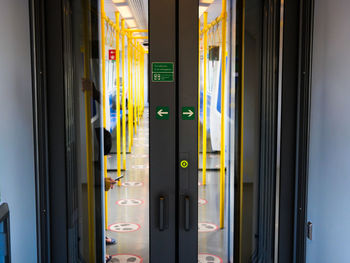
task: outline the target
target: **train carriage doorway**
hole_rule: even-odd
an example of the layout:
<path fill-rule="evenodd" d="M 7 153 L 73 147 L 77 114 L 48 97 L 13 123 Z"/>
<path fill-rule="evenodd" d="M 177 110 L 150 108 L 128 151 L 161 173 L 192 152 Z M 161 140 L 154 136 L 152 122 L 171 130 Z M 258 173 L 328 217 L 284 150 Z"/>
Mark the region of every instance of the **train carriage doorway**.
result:
<path fill-rule="evenodd" d="M 189 262 L 255 262 L 267 253 L 259 248 L 259 241 L 270 244 L 266 250 L 273 251 L 273 233 L 266 230 L 273 225 L 273 182 L 266 180 L 263 188 L 259 190 L 260 112 L 260 96 L 262 76 L 262 34 L 263 6 L 259 1 L 193 0 L 151 0 L 147 1 L 107 0 L 55 1 L 48 3 L 33 0 L 33 26 L 40 28 L 42 34 L 35 35 L 37 75 L 43 105 L 43 128 L 47 146 L 43 150 L 47 157 L 48 176 L 40 182 L 43 188 L 48 185 L 48 203 L 42 204 L 50 212 L 43 214 L 41 227 L 43 250 L 43 262 L 124 262 Z M 245 101 L 250 103 L 247 111 L 244 107 Z M 37 16 L 40 9 L 46 16 Z M 264 206 L 260 211 L 259 197 Z M 260 216 L 267 222 L 258 222 Z M 45 41 L 45 48 L 39 47 Z M 40 76 L 44 71 L 46 79 Z"/>

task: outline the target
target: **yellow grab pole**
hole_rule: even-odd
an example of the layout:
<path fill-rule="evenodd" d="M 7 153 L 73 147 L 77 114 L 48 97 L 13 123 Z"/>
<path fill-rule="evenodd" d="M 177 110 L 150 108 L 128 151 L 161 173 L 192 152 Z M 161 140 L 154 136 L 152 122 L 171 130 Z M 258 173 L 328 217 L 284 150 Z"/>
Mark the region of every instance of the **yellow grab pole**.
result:
<path fill-rule="evenodd" d="M 207 21 L 208 13 L 204 12 L 204 41 L 203 39 L 204 52 L 203 54 L 204 60 L 203 87 L 203 139 L 202 144 L 203 142 L 202 152 L 203 164 L 202 177 L 203 185 L 206 185 L 206 162 L 207 140 L 207 124 L 206 126 L 207 118 L 207 36 L 208 32 L 207 27 Z"/>
<path fill-rule="evenodd" d="M 91 99 L 92 91 L 85 91 L 84 95 L 85 109 L 85 117 L 86 139 L 86 154 L 87 176 L 87 184 L 88 206 L 88 225 L 89 247 L 89 262 L 95 262 L 95 234 L 94 211 L 94 184 L 92 160 L 92 138 L 91 115 Z M 89 64 L 90 56 L 90 48 L 88 32 L 88 13 L 90 9 L 89 5 L 87 0 L 83 1 L 83 17 L 84 51 L 84 79 L 90 79 L 90 62 Z"/>
<path fill-rule="evenodd" d="M 139 67 L 140 62 L 139 59 L 139 52 L 138 47 L 139 49 L 139 45 L 137 42 L 136 55 L 136 76 L 137 82 L 136 80 L 137 85 L 136 87 L 136 91 L 137 97 L 136 95 L 137 100 L 136 104 L 137 116 L 137 122 L 139 125 L 139 117 L 140 119 L 139 112 L 139 94 L 140 83 L 139 72 L 140 74 Z"/>
<path fill-rule="evenodd" d="M 144 61 L 143 63 L 144 58 L 144 54 L 142 49 L 140 49 L 140 113 L 141 119 L 143 116 L 143 96 L 144 98 L 143 89 L 143 84 L 144 86 L 143 77 L 143 73 Z"/>
<path fill-rule="evenodd" d="M 198 164 L 199 166 L 199 162 L 200 158 L 199 159 L 200 153 L 200 139 L 201 135 L 200 126 L 200 91 L 200 70 L 201 72 L 200 63 L 200 28 L 200 18 L 198 23 L 199 27 L 198 44 Z"/>
<path fill-rule="evenodd" d="M 141 104 L 142 94 L 141 96 L 142 82 L 142 56 L 141 47 L 139 43 L 139 52 L 138 50 L 139 57 L 138 55 L 139 59 L 139 71 L 138 75 L 139 79 L 139 88 L 138 93 L 139 91 L 139 97 L 138 101 L 139 105 L 138 109 L 139 111 L 139 116 L 140 120 L 142 116 Z"/>
<path fill-rule="evenodd" d="M 121 177 L 121 138 L 120 119 L 120 62 L 119 43 L 120 31 L 119 22 L 120 16 L 119 12 L 115 12 L 116 26 L 116 132 L 117 164 L 117 177 Z M 118 182 L 118 186 L 121 186 L 121 182 L 120 179 Z"/>
<path fill-rule="evenodd" d="M 127 36 L 127 40 L 128 48 L 127 46 L 128 52 L 128 136 L 129 148 L 129 152 L 131 152 L 131 148 L 133 141 L 133 122 L 132 103 L 132 94 L 131 89 L 132 91 L 131 74 L 131 41 L 129 33 Z"/>
<path fill-rule="evenodd" d="M 133 48 L 134 56 L 134 70 L 133 74 L 134 80 L 134 104 L 135 122 L 135 132 L 136 134 L 136 130 L 138 123 L 137 105 L 137 84 L 138 86 L 137 79 L 137 42 L 138 41 L 134 40 L 134 50 Z"/>
<path fill-rule="evenodd" d="M 102 49 L 101 47 L 102 71 L 102 94 L 103 120 L 103 127 L 105 130 L 106 126 L 106 96 L 105 65 L 105 22 L 104 24 L 105 17 L 104 4 L 104 0 L 101 0 L 101 41 Z M 108 199 L 107 192 L 105 192 L 105 226 L 107 230 L 108 222 Z M 103 163 L 104 171 L 104 177 L 107 177 L 107 157 L 108 156 L 104 155 L 104 165 Z M 104 133 L 102 130 L 102 137 Z"/>
<path fill-rule="evenodd" d="M 122 128 L 123 146 L 123 168 L 125 171 L 126 167 L 126 111 L 125 92 L 125 40 L 124 35 L 125 21 L 123 18 L 121 22 L 122 32 L 122 42 L 121 40 L 122 46 Z"/>
<path fill-rule="evenodd" d="M 136 104 L 136 67 L 136 54 L 135 49 L 136 51 L 135 45 L 136 47 L 136 40 L 133 40 L 132 51 L 132 55 L 133 57 L 132 62 L 133 60 L 132 74 L 133 80 L 132 93 L 133 101 L 132 99 L 133 105 L 133 119 L 135 120 L 134 124 L 135 132 L 136 135 L 137 131 L 137 121 Z"/>
<path fill-rule="evenodd" d="M 140 48 L 140 44 L 138 44 L 137 54 L 139 55 L 137 55 L 138 61 L 138 70 L 137 74 L 138 82 L 138 109 L 137 107 L 138 111 L 138 122 L 140 122 L 140 117 L 141 119 L 140 112 L 140 98 L 141 92 L 140 94 L 141 84 L 141 75 L 140 77 L 141 71 L 141 61 Z"/>
<path fill-rule="evenodd" d="M 222 0 L 222 17 L 223 15 L 222 24 L 222 38 L 221 61 L 221 134 L 220 157 L 220 229 L 224 228 L 224 215 L 225 193 L 225 92 L 226 70 L 226 19 L 227 15 L 226 8 L 226 0 Z"/>
<path fill-rule="evenodd" d="M 142 55 L 142 114 L 144 113 L 145 97 L 145 91 L 144 86 L 145 82 L 144 77 L 145 79 L 145 61 L 144 63 L 145 57 L 145 53 L 143 50 Z"/>

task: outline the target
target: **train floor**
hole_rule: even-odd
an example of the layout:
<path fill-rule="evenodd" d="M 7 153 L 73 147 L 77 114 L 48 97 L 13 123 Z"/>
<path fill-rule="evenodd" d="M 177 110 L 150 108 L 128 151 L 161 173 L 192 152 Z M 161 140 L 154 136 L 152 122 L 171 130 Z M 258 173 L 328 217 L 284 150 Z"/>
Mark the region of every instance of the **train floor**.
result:
<path fill-rule="evenodd" d="M 143 118 L 140 122 L 136 133 L 131 151 L 127 156 L 126 168 L 125 175 L 121 181 L 121 186 L 118 186 L 108 192 L 108 228 L 106 235 L 117 240 L 116 244 L 107 246 L 107 254 L 114 256 L 111 262 L 142 262 L 146 263 L 150 262 L 149 257 L 149 160 L 148 156 L 149 148 L 149 123 L 148 118 L 149 114 L 146 108 Z M 219 229 L 219 191 L 219 172 L 217 168 L 219 157 L 217 154 L 208 154 L 208 167 L 212 167 L 207 173 L 207 183 L 205 187 L 201 182 L 202 180 L 201 170 L 199 173 L 199 181 L 198 185 L 199 189 L 198 205 L 199 213 L 199 224 L 198 228 L 199 234 L 199 258 L 198 262 L 205 263 L 214 263 L 227 262 L 227 229 Z M 110 154 L 108 162 L 108 166 L 116 166 L 116 154 Z M 109 172 L 109 176 L 116 178 L 116 172 Z"/>

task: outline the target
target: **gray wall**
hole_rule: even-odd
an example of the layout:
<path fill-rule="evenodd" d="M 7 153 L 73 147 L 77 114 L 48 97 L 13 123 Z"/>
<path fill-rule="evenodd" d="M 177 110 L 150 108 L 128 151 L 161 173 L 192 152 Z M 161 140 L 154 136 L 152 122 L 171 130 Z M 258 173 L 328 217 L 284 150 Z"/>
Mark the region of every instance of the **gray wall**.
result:
<path fill-rule="evenodd" d="M 11 242 L 13 263 L 24 262 L 36 262 L 36 228 L 35 203 L 33 131 L 31 77 L 30 45 L 28 0 L 0 0 L 0 121 L 1 125 L 0 134 L 0 189 L 1 201 L 9 204 L 11 220 Z"/>
<path fill-rule="evenodd" d="M 314 39 L 311 114 L 310 149 L 308 220 L 312 221 L 314 228 L 312 241 L 308 240 L 307 247 L 307 263 L 350 262 L 350 18 L 349 14 L 350 8 L 350 0 L 316 0 L 315 5 L 315 20 Z"/>

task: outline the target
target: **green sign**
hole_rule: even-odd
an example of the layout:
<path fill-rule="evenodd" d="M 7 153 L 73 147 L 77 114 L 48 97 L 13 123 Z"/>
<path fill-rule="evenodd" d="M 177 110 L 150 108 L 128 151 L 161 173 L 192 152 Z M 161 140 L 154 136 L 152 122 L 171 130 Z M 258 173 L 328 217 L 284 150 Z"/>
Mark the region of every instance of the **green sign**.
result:
<path fill-rule="evenodd" d="M 169 118 L 169 107 L 165 106 L 158 106 L 160 107 L 156 107 L 156 119 L 163 120 L 168 120 Z"/>
<path fill-rule="evenodd" d="M 152 81 L 155 82 L 173 82 L 174 80 L 174 63 L 170 62 L 153 62 L 152 65 Z"/>
<path fill-rule="evenodd" d="M 155 73 L 173 73 L 174 71 L 174 64 L 171 62 L 153 62 L 152 65 L 152 72 Z"/>
<path fill-rule="evenodd" d="M 182 120 L 194 120 L 195 118 L 195 108 L 193 107 L 182 107 Z"/>

